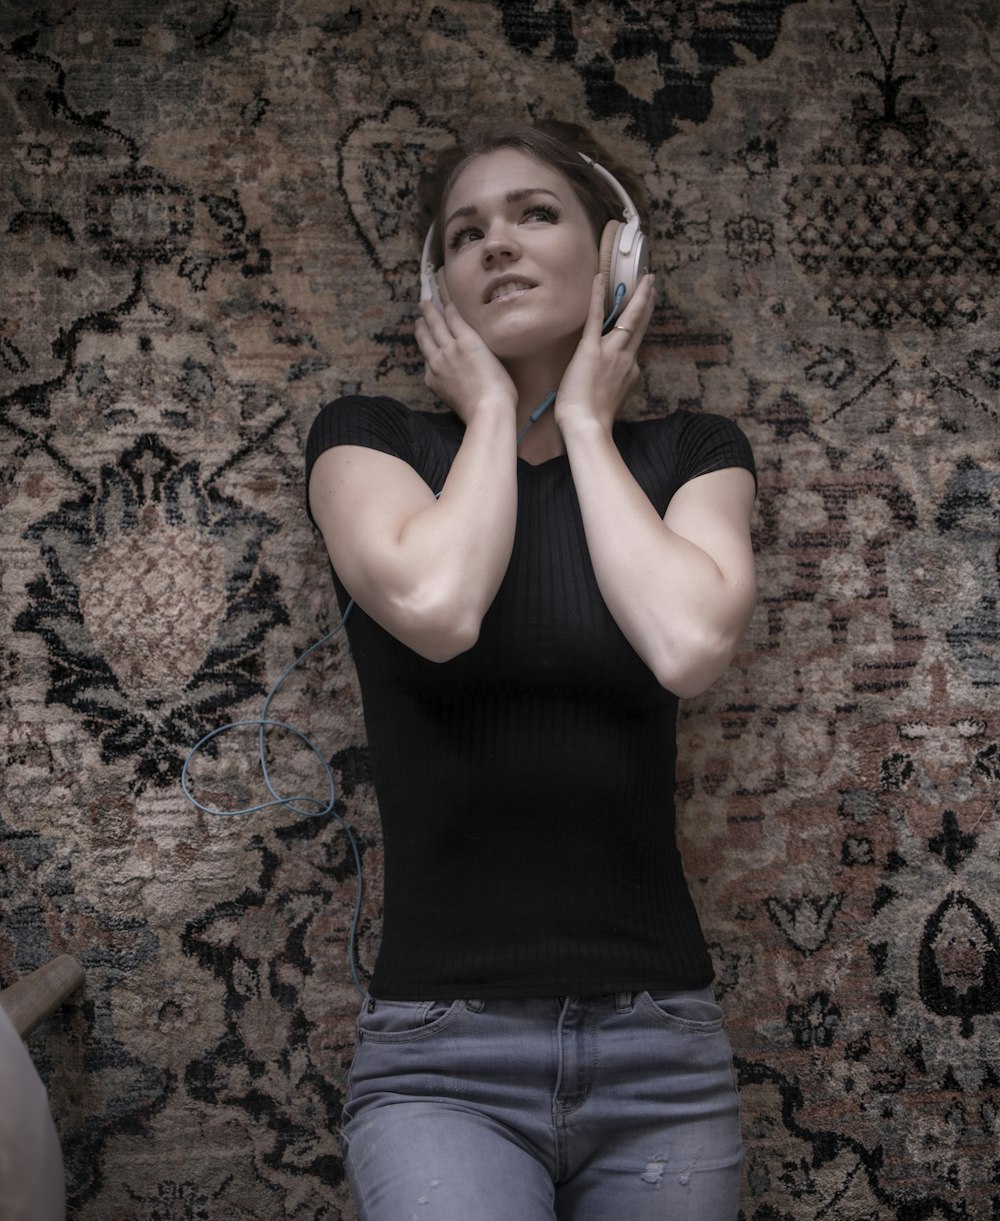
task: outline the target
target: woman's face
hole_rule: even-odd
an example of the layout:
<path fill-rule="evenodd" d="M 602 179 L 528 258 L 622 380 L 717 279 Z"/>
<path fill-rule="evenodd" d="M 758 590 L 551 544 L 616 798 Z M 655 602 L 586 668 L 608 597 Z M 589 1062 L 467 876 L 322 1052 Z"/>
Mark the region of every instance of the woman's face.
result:
<path fill-rule="evenodd" d="M 463 318 L 480 334 L 490 349 L 502 362 L 550 353 L 571 355 L 586 320 L 599 258 L 594 233 L 586 213 L 570 183 L 558 171 L 524 152 L 505 148 L 476 158 L 461 171 L 447 196 L 444 212 L 444 274 L 448 292 Z"/>

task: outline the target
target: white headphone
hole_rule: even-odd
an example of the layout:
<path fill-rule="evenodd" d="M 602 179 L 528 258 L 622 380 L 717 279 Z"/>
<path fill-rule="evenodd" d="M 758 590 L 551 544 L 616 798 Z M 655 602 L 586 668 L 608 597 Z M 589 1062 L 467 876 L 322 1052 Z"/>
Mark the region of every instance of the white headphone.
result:
<path fill-rule="evenodd" d="M 623 220 L 609 220 L 604 228 L 599 247 L 599 270 L 606 276 L 605 316 L 616 318 L 629 300 L 649 267 L 648 245 L 636 207 L 622 184 L 602 166 L 583 153 L 579 156 L 611 185 L 623 206 Z M 425 236 L 421 259 L 421 300 L 432 300 L 442 311 L 448 298 L 442 269 L 435 266 L 433 255 L 435 233 L 433 223 Z"/>

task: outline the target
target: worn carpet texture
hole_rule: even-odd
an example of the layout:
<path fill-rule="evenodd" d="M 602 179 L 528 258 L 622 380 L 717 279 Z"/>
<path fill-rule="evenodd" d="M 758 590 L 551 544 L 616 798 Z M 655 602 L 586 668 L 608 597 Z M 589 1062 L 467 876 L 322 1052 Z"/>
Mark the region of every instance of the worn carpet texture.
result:
<path fill-rule="evenodd" d="M 752 439 L 761 472 L 755 523 L 762 600 L 732 672 L 682 711 L 681 838 L 736 1049 L 748 1146 L 742 1212 L 745 1221 L 996 1221 L 1000 1216 L 1000 615 L 1000 292 L 1000 22 L 994 0 L 412 0 L 367 4 L 318 0 L 16 0 L 2 5 L 0 103 L 0 767 L 0 984 L 65 951 L 84 963 L 87 986 L 29 1040 L 63 1139 L 72 1219 L 353 1219 L 336 1133 L 357 1003 L 345 952 L 355 888 L 354 860 L 339 822 L 278 808 L 226 819 L 194 809 L 178 786 L 188 748 L 216 725 L 259 715 L 265 692 L 296 655 L 336 624 L 323 548 L 303 513 L 302 449 L 320 403 L 357 387 L 429 406 L 413 332 L 419 235 L 411 218 L 415 173 L 470 116 L 558 115 L 582 120 L 644 175 L 659 292 L 638 413 L 701 407 L 733 416 Z M 305 730 L 334 767 L 337 810 L 357 835 L 366 877 L 358 957 L 370 967 L 379 937 L 382 855 L 352 661 L 336 637 L 290 678 L 270 713 Z M 264 800 L 252 730 L 216 739 L 190 769 L 202 802 L 231 809 Z M 271 779 L 282 793 L 327 796 L 317 759 L 287 733 L 271 741 Z"/>

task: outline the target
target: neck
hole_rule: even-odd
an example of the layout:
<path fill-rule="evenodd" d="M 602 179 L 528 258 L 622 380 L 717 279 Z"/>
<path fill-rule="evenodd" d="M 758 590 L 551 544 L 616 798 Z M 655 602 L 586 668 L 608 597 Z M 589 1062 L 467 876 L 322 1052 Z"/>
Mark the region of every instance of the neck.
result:
<path fill-rule="evenodd" d="M 565 445 L 551 407 L 538 419 L 525 428 L 517 449 L 518 456 L 532 465 L 536 465 L 565 453 Z"/>
<path fill-rule="evenodd" d="M 541 462 L 563 453 L 565 449 L 555 417 L 554 407 L 550 405 L 534 423 L 529 423 L 531 415 L 558 387 L 571 357 L 576 348 L 576 338 L 567 354 L 548 353 L 542 356 L 504 363 L 518 391 L 517 424 L 519 435 L 524 432 L 518 451 L 519 456 L 532 463 Z"/>

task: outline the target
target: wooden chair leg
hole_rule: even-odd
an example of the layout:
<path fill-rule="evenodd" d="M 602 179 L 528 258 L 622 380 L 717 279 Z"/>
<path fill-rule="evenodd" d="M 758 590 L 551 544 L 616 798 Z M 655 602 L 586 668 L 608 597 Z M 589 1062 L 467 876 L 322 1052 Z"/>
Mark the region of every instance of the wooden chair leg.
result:
<path fill-rule="evenodd" d="M 72 956 L 62 955 L 45 964 L 0 992 L 0 1004 L 23 1039 L 27 1036 L 83 983 L 85 977 L 81 965 Z"/>

